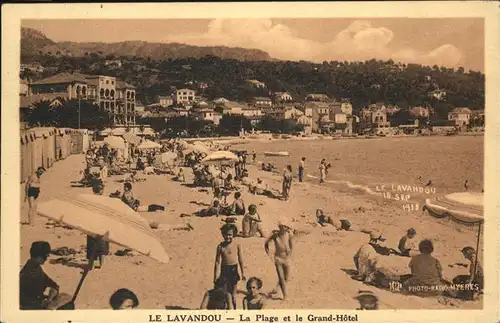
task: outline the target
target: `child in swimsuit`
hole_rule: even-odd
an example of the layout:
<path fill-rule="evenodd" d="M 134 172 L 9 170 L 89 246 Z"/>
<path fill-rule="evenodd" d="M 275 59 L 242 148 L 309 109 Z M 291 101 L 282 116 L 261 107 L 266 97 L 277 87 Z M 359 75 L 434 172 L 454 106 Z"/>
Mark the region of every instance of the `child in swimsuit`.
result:
<path fill-rule="evenodd" d="M 40 178 L 46 170 L 42 167 L 38 167 L 37 171 L 29 177 L 26 183 L 25 190 L 25 199 L 27 199 L 29 204 L 28 219 L 28 225 L 34 225 L 35 218 L 37 211 L 37 201 L 36 201 L 39 196 L 40 192 Z"/>
<path fill-rule="evenodd" d="M 219 278 L 215 283 L 214 288 L 206 292 L 203 299 L 200 309 L 217 310 L 224 310 L 233 309 L 232 297 L 224 288 L 224 282 Z"/>
<path fill-rule="evenodd" d="M 270 255 L 269 244 L 273 240 L 275 247 L 274 261 L 278 277 L 278 286 L 273 293 L 277 292 L 278 287 L 281 288 L 283 295 L 283 300 L 286 300 L 286 282 L 289 280 L 290 266 L 289 258 L 292 252 L 293 246 L 292 242 L 291 225 L 288 224 L 288 220 L 284 218 L 278 222 L 279 231 L 274 231 L 272 235 L 269 237 L 265 243 L 265 250 L 268 255 Z"/>
<path fill-rule="evenodd" d="M 260 293 L 262 286 L 262 282 L 259 278 L 251 277 L 247 282 L 247 296 L 243 300 L 243 309 L 248 310 L 260 310 L 265 308 L 265 303 L 266 299 L 265 296 Z"/>
<path fill-rule="evenodd" d="M 217 246 L 216 258 L 214 268 L 214 285 L 220 278 L 225 285 L 227 290 L 232 296 L 232 303 L 235 310 L 236 308 L 236 286 L 240 279 L 245 281 L 243 261 L 242 249 L 239 243 L 234 241 L 234 238 L 237 232 L 237 227 L 233 224 L 224 224 L 221 229 L 221 233 L 225 240 Z M 241 278 L 238 272 L 238 263 L 241 271 Z M 220 263 L 220 275 L 218 275 L 219 265 Z"/>
<path fill-rule="evenodd" d="M 257 213 L 257 209 L 256 205 L 252 204 L 248 207 L 248 213 L 243 216 L 242 223 L 242 237 L 252 237 L 257 236 L 257 232 L 263 237 L 265 236 L 263 230 L 262 225 L 262 221 L 259 214 Z"/>

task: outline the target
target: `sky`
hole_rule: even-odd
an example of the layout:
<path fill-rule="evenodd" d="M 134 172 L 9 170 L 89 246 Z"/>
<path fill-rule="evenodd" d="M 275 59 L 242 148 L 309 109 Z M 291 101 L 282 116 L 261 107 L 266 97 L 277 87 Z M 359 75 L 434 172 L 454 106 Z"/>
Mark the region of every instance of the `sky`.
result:
<path fill-rule="evenodd" d="M 174 42 L 200 46 L 223 46 L 259 49 L 268 52 L 271 57 L 286 60 L 302 60 L 318 62 L 335 60 L 348 61 L 375 59 L 392 59 L 399 62 L 452 67 L 461 67 L 484 72 L 484 22 L 482 18 L 388 18 L 360 19 L 356 18 L 278 19 L 141 19 L 71 20 L 67 19 L 23 20 L 21 26 L 37 29 L 54 41 L 97 42 L 117 42 L 131 40 L 168 43 Z"/>

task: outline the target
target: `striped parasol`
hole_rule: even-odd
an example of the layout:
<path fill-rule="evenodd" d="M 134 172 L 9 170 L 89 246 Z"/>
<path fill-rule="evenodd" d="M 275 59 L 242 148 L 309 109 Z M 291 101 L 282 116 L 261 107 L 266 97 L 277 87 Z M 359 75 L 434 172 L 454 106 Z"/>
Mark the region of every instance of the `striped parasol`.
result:
<path fill-rule="evenodd" d="M 468 226 L 478 225 L 478 232 L 477 236 L 474 275 L 476 271 L 482 225 L 484 222 L 484 193 L 461 192 L 463 193 L 454 193 L 432 199 L 426 199 L 423 211 L 436 218 L 449 218 L 455 222 Z"/>

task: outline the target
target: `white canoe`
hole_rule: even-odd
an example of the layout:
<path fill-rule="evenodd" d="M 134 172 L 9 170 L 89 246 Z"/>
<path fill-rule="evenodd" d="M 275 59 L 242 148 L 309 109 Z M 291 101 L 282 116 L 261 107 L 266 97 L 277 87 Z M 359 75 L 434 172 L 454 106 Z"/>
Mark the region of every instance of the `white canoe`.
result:
<path fill-rule="evenodd" d="M 281 151 L 283 152 L 264 152 L 264 155 L 267 156 L 289 156 L 289 152 L 285 151 Z"/>

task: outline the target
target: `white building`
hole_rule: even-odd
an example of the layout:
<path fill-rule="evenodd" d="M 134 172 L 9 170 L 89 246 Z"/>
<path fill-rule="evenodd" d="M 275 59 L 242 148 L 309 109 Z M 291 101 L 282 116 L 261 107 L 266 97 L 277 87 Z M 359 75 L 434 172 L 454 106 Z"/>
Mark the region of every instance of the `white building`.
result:
<path fill-rule="evenodd" d="M 293 101 L 293 97 L 287 92 L 276 92 L 274 95 L 275 102 L 291 102 Z"/>
<path fill-rule="evenodd" d="M 195 91 L 190 89 L 187 89 L 183 88 L 185 89 L 180 89 L 176 90 L 176 94 L 175 99 L 177 104 L 193 104 L 195 101 Z"/>
<path fill-rule="evenodd" d="M 174 101 L 172 97 L 173 96 L 158 96 L 157 100 L 160 106 L 163 107 L 168 107 L 172 105 L 173 105 Z"/>

